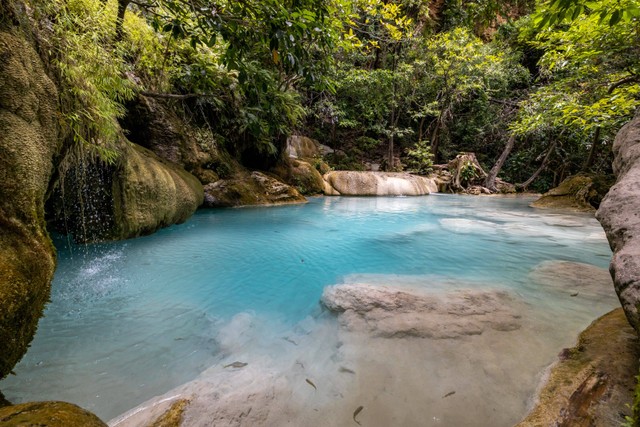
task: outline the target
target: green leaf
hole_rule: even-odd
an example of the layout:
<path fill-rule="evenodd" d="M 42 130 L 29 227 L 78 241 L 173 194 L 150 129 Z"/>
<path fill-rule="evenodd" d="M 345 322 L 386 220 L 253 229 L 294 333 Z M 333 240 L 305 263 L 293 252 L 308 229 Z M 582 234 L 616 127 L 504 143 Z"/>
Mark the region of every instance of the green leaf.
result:
<path fill-rule="evenodd" d="M 621 19 L 622 18 L 622 14 L 620 9 L 618 9 L 613 12 L 611 17 L 609 21 L 609 26 L 613 26 L 617 24 Z"/>

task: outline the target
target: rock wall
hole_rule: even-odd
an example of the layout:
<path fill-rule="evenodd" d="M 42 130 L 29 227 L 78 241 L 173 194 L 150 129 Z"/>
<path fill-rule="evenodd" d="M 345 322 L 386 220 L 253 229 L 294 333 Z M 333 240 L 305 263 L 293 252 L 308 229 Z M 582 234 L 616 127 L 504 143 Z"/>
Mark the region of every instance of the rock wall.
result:
<path fill-rule="evenodd" d="M 53 158 L 58 149 L 57 105 L 58 95 L 54 83 L 47 77 L 41 60 L 31 43 L 27 42 L 24 36 L 15 29 L 4 31 L 0 30 L 0 378 L 7 376 L 26 351 L 34 335 L 45 304 L 49 298 L 50 286 L 55 266 L 55 252 L 46 230 L 44 218 L 44 200 L 53 167 Z M 6 12 L 0 9 L 0 18 Z"/>
<path fill-rule="evenodd" d="M 344 171 L 333 171 L 324 174 L 325 186 L 324 195 L 363 196 L 410 196 L 427 195 L 438 190 L 437 185 L 434 180 L 427 178 L 406 173 L 368 172 Z"/>
<path fill-rule="evenodd" d="M 636 115 L 634 119 L 623 127 L 616 136 L 613 147 L 614 159 L 613 168 L 617 178 L 615 185 L 611 188 L 601 203 L 596 215 L 606 232 L 613 254 L 610 269 L 616 291 L 630 323 L 636 331 L 640 333 L 640 177 L 640 115 Z"/>

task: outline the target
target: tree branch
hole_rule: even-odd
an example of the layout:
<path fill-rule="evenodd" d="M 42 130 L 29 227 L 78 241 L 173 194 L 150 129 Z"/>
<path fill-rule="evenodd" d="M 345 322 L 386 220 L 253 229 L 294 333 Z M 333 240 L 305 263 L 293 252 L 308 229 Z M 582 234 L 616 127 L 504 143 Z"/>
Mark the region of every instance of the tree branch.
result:
<path fill-rule="evenodd" d="M 633 75 L 622 79 L 610 85 L 607 91 L 607 94 L 611 94 L 615 89 L 625 84 L 640 81 L 640 80 L 639 76 Z"/>
<path fill-rule="evenodd" d="M 142 91 L 139 94 L 146 97 L 165 99 L 187 99 L 201 97 L 214 97 L 217 95 L 209 94 L 197 94 L 193 93 L 189 94 L 176 94 L 158 93 Z"/>

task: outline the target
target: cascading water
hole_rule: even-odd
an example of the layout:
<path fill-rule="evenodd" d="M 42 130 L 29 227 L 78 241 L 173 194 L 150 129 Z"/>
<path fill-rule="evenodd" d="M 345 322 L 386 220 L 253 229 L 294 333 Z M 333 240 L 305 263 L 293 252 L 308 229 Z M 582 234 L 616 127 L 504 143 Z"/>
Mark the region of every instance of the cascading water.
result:
<path fill-rule="evenodd" d="M 279 391 L 290 406 L 298 402 L 310 412 L 283 411 L 308 426 L 323 420 L 332 425 L 351 422 L 351 413 L 360 404 L 367 408 L 358 417 L 377 419 L 372 425 L 415 425 L 471 425 L 480 418 L 490 425 L 509 425 L 523 415 L 541 372 L 562 347 L 571 346 L 577 333 L 596 317 L 617 305 L 612 286 L 594 293 L 582 288 L 575 296 L 571 284 L 556 281 L 555 267 L 568 272 L 563 263 L 585 263 L 605 270 L 611 256 L 604 234 L 592 216 L 551 214 L 530 209 L 528 198 L 485 198 L 435 195 L 413 198 L 323 198 L 297 206 L 200 211 L 188 223 L 162 230 L 154 235 L 124 242 L 88 245 L 83 257 L 71 257 L 74 247 L 58 237 L 59 261 L 51 302 L 32 347 L 12 377 L 0 383 L 5 396 L 14 401 L 56 399 L 73 401 L 108 419 L 200 375 L 200 380 L 179 390 L 193 394 L 217 393 L 208 407 L 240 407 L 257 385 L 272 388 L 275 400 L 268 405 L 279 409 Z M 324 287 L 338 283 L 362 283 L 424 289 L 445 294 L 455 289 L 492 290 L 508 293 L 522 314 L 517 330 L 492 330 L 451 339 L 371 337 L 345 332 L 318 302 Z M 237 361 L 249 364 L 241 369 L 223 368 Z M 254 415 L 260 404 L 253 402 Z M 245 396 L 236 402 L 232 396 Z"/>

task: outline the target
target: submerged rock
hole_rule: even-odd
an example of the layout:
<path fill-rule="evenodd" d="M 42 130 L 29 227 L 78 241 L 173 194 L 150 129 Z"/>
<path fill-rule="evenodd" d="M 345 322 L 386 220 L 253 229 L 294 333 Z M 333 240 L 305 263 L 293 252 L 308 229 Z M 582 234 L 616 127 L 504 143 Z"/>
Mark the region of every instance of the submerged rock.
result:
<path fill-rule="evenodd" d="M 38 321 L 49 297 L 50 285 L 55 266 L 55 252 L 45 227 L 44 203 L 48 185 L 53 169 L 53 158 L 59 149 L 57 119 L 58 95 L 55 85 L 46 74 L 40 58 L 34 48 L 17 32 L 0 31 L 0 143 L 0 380 L 8 375 L 27 350 L 36 330 Z M 4 15 L 4 5 L 0 5 L 0 16 Z M 4 22 L 0 18 L 0 29 Z"/>
<path fill-rule="evenodd" d="M 63 402 L 50 401 L 48 402 L 34 402 L 26 403 L 0 408 L 0 425 L 7 427 L 30 426 L 57 427 L 108 427 L 97 416 L 71 403 Z"/>
<path fill-rule="evenodd" d="M 220 180 L 204 186 L 205 196 L 204 206 L 209 207 L 225 207 L 272 204 L 275 205 L 279 204 L 300 203 L 306 202 L 306 199 L 294 188 L 272 177 L 260 172 L 255 171 L 250 173 L 237 173 L 233 178 Z"/>
<path fill-rule="evenodd" d="M 325 195 L 362 196 L 414 196 L 425 195 L 439 191 L 436 182 L 432 179 L 406 173 L 372 172 L 348 171 L 332 171 L 324 174 L 325 187 L 324 191 Z"/>
<path fill-rule="evenodd" d="M 409 336 L 439 339 L 481 334 L 488 328 L 500 331 L 518 330 L 521 326 L 520 316 L 512 308 L 514 300 L 507 292 L 493 291 L 459 290 L 446 293 L 442 292 L 431 292 L 415 289 L 363 284 L 344 284 L 325 287 L 321 302 L 332 311 L 339 313 L 340 323 L 349 331 L 365 332 L 375 336 L 387 338 Z"/>
<path fill-rule="evenodd" d="M 531 271 L 530 276 L 535 283 L 546 288 L 569 295 L 585 297 L 600 300 L 604 298 L 614 298 L 611 276 L 607 270 L 593 265 L 566 261 L 555 260 L 553 261 L 545 261 L 539 264 Z"/>
<path fill-rule="evenodd" d="M 640 333 L 640 181 L 640 115 L 636 115 L 634 119 L 620 130 L 616 137 L 613 145 L 614 159 L 613 167 L 617 178 L 616 184 L 611 188 L 602 202 L 596 215 L 605 230 L 610 246 L 614 253 L 610 266 L 615 288 L 629 321 L 636 331 Z"/>
<path fill-rule="evenodd" d="M 563 350 L 560 354 L 560 360 L 552 367 L 543 387 L 539 392 L 535 407 L 517 427 L 551 426 L 570 427 L 592 426 L 605 427 L 624 424 L 625 416 L 630 415 L 633 400 L 634 376 L 629 374 L 638 372 L 638 358 L 640 354 L 638 340 L 625 318 L 623 311 L 619 308 L 603 316 L 595 321 L 581 334 L 575 347 Z"/>

